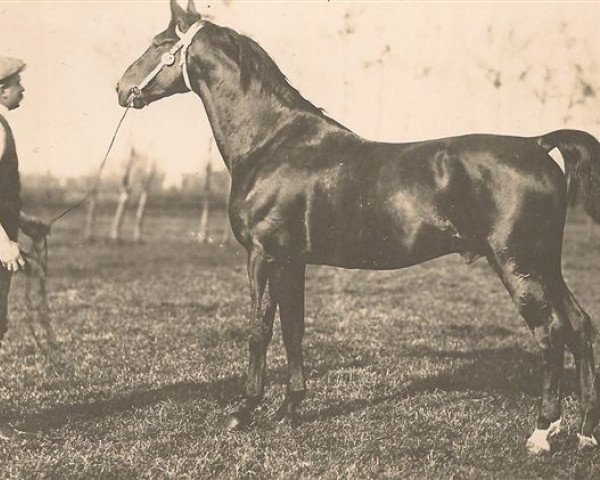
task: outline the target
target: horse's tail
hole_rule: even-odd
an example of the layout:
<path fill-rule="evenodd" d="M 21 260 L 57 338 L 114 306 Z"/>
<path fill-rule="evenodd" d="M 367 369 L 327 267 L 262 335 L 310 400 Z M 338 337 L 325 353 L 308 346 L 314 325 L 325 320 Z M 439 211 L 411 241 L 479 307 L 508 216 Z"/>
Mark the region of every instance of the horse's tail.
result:
<path fill-rule="evenodd" d="M 548 152 L 557 147 L 565 160 L 565 171 L 567 178 L 567 192 L 570 205 L 581 204 L 588 215 L 592 217 L 596 222 L 600 223 L 600 142 L 593 136 L 583 131 L 577 130 L 557 130 L 537 138 L 537 143 Z"/>

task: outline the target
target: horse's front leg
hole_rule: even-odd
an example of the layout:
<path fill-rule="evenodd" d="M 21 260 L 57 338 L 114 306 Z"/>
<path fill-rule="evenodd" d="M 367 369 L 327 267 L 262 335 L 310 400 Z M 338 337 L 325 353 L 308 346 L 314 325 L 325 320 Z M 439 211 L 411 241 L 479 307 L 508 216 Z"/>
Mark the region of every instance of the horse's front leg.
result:
<path fill-rule="evenodd" d="M 250 251 L 248 262 L 248 272 L 251 294 L 251 311 L 249 321 L 248 341 L 249 345 L 249 355 L 248 372 L 243 394 L 244 399 L 235 413 L 229 418 L 227 426 L 229 430 L 236 429 L 251 422 L 251 414 L 261 401 L 264 391 L 264 378 L 266 366 L 266 355 L 268 346 L 272 336 L 274 315 L 277 305 L 273 298 L 272 287 L 268 286 L 271 267 L 264 253 L 258 250 Z"/>
<path fill-rule="evenodd" d="M 306 390 L 303 362 L 302 343 L 305 328 L 304 317 L 305 267 L 304 263 L 296 263 L 290 262 L 275 272 L 273 286 L 279 305 L 283 340 L 287 352 L 289 375 L 286 396 L 283 404 L 276 414 L 276 420 L 295 422 L 298 405 L 305 396 Z"/>

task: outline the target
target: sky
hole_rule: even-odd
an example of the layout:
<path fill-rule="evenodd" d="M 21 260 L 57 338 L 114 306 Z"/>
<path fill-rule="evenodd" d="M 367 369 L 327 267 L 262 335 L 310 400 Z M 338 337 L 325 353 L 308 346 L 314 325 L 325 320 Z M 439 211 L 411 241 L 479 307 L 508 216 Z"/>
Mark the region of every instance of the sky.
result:
<path fill-rule="evenodd" d="M 234 0 L 210 2 L 196 1 L 199 11 L 216 24 L 227 26 L 256 40 L 273 58 L 290 82 L 308 99 L 343 124 L 367 138 L 388 141 L 410 141 L 479 131 L 528 135 L 566 126 L 597 130 L 600 116 L 594 112 L 595 78 L 599 76 L 595 59 L 600 57 L 599 4 L 567 2 L 498 3 L 452 2 L 260 1 Z M 21 107 L 10 114 L 23 173 L 49 172 L 62 177 L 92 174 L 102 159 L 122 110 L 117 103 L 115 84 L 127 67 L 145 50 L 154 35 L 165 28 L 170 18 L 168 0 L 144 1 L 0 1 L 0 54 L 23 58 L 28 66 L 22 76 L 26 97 Z M 216 149 L 209 153 L 211 133 L 200 99 L 192 93 L 167 98 L 142 110 L 129 112 L 109 161 L 110 168 L 117 172 L 133 147 L 167 174 L 168 183 L 177 183 L 182 173 L 203 171 L 208 154 L 214 156 L 215 166 L 223 168 Z"/>

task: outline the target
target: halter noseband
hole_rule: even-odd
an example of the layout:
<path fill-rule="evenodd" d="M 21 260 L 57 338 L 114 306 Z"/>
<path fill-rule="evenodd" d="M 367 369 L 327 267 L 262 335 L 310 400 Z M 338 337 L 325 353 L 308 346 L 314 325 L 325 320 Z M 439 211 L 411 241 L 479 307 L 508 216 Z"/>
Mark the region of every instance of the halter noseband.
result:
<path fill-rule="evenodd" d="M 180 40 L 174 44 L 169 51 L 163 54 L 159 63 L 137 86 L 131 89 L 130 102 L 134 99 L 142 97 L 142 90 L 151 83 L 154 79 L 164 67 L 168 67 L 174 65 L 175 61 L 175 54 L 181 49 L 180 60 L 179 64 L 182 68 L 184 82 L 189 91 L 192 91 L 187 65 L 187 51 L 195 36 L 205 25 L 205 21 L 199 21 L 195 23 L 184 33 L 176 26 L 175 31 Z"/>

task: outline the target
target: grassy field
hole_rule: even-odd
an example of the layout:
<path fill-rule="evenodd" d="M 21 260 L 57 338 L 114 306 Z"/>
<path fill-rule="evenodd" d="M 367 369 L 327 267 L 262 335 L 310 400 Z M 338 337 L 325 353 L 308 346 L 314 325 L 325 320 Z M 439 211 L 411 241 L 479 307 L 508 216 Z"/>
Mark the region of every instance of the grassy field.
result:
<path fill-rule="evenodd" d="M 574 373 L 570 357 L 565 383 L 564 417 L 568 428 L 556 439 L 555 454 L 529 459 L 523 446 L 533 427 L 539 388 L 539 361 L 535 344 L 500 283 L 483 260 L 468 266 L 456 255 L 395 272 L 342 271 L 316 266 L 308 269 L 305 353 L 310 390 L 301 412 L 302 423 L 296 428 L 271 422 L 270 416 L 283 400 L 286 363 L 278 326 L 269 354 L 269 389 L 252 427 L 234 434 L 222 431 L 220 422 L 232 409 L 243 382 L 246 361 L 245 318 L 249 306 L 244 252 L 236 246 L 197 246 L 191 236 L 198 220 L 190 215 L 154 215 L 147 224 L 148 240 L 144 245 L 99 243 L 84 246 L 80 240 L 82 217 L 73 214 L 56 226 L 51 239 L 50 304 L 65 366 L 57 375 L 35 345 L 24 323 L 23 278 L 16 278 L 11 298 L 11 324 L 0 354 L 0 405 L 18 427 L 33 432 L 33 439 L 13 444 L 0 443 L 0 479 L 199 478 L 533 478 L 600 479 L 600 452 L 577 452 L 575 432 L 579 418 Z M 600 226 L 592 240 L 584 219 L 572 218 L 566 236 L 564 267 L 567 282 L 591 315 L 600 320 Z"/>

